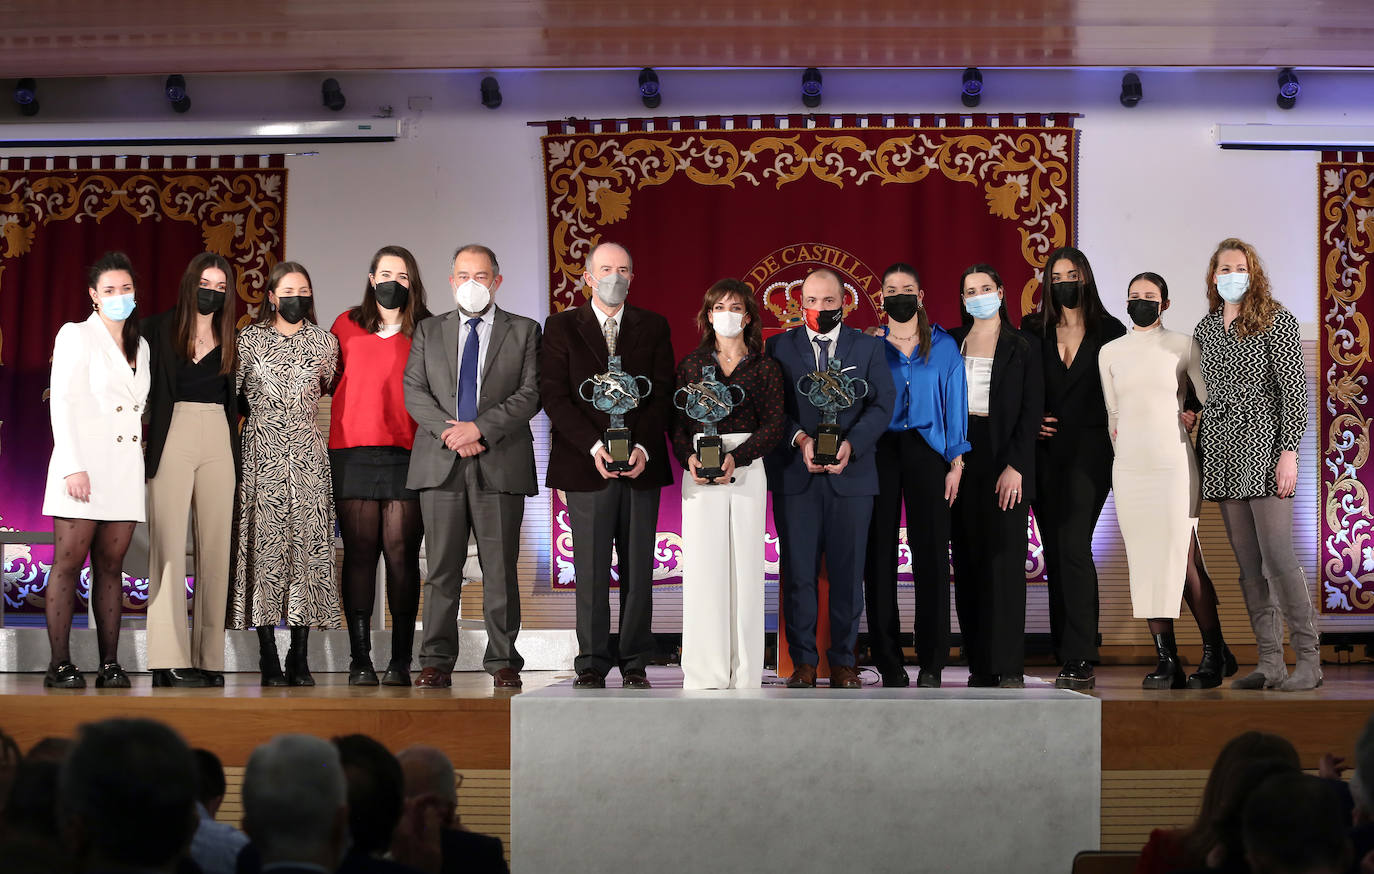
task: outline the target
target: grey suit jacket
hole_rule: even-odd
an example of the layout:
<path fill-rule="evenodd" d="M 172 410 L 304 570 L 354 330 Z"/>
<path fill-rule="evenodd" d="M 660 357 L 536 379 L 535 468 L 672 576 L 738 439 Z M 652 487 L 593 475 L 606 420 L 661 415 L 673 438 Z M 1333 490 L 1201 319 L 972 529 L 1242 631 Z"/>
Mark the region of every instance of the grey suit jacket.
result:
<path fill-rule="evenodd" d="M 497 308 L 482 371 L 476 423 L 488 447 L 475 457 L 484 486 L 494 491 L 531 496 L 538 492 L 530 420 L 540 410 L 539 375 L 540 325 L 535 321 Z M 405 406 L 418 425 L 408 472 L 407 487 L 414 489 L 435 488 L 446 481 L 461 456 L 444 445 L 440 435 L 450 426 L 447 420 L 456 420 L 457 363 L 458 341 L 464 318 L 456 311 L 426 319 L 416 327 L 404 377 Z"/>

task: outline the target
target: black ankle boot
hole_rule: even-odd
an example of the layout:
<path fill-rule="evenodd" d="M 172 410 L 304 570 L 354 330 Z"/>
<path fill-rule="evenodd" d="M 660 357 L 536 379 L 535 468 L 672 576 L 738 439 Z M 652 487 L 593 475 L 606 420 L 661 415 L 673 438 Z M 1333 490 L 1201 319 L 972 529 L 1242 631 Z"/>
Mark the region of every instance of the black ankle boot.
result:
<path fill-rule="evenodd" d="M 1203 654 L 1197 670 L 1187 678 L 1187 689 L 1210 689 L 1221 685 L 1225 668 L 1225 655 L 1227 651 L 1220 627 L 1203 631 Z"/>
<path fill-rule="evenodd" d="M 1185 687 L 1186 680 L 1177 653 L 1174 633 L 1170 631 L 1153 635 L 1159 660 L 1155 670 L 1143 679 L 1142 689 L 1180 689 Z"/>
<path fill-rule="evenodd" d="M 294 626 L 290 627 L 290 645 L 285 662 L 285 677 L 287 685 L 294 686 L 315 686 L 315 681 L 309 670 L 308 661 L 308 641 L 309 627 Z"/>
<path fill-rule="evenodd" d="M 370 657 L 371 644 L 370 637 L 370 617 L 362 613 L 350 613 L 347 617 L 347 627 L 350 645 L 350 661 L 348 683 L 354 686 L 377 686 L 379 681 Z"/>
<path fill-rule="evenodd" d="M 412 686 L 410 673 L 412 649 L 414 640 L 415 620 L 414 616 L 399 618 L 393 615 L 391 657 L 386 670 L 380 681 L 382 685 L 393 686 Z"/>
<path fill-rule="evenodd" d="M 287 682 L 282 670 L 276 644 L 274 626 L 256 626 L 259 641 L 260 657 L 259 665 L 261 676 L 261 687 L 277 687 L 286 686 Z"/>

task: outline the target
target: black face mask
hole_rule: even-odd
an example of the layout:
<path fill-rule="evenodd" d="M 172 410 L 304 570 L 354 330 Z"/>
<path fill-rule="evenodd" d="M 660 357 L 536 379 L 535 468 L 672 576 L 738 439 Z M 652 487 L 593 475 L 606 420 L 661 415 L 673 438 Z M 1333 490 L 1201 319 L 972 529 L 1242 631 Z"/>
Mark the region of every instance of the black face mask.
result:
<path fill-rule="evenodd" d="M 1077 308 L 1080 303 L 1082 284 L 1078 281 L 1052 282 L 1051 289 L 1054 301 L 1060 308 Z"/>
<path fill-rule="evenodd" d="M 391 309 L 403 308 L 407 301 L 409 291 L 407 287 L 396 281 L 386 281 L 375 284 L 374 291 L 377 303 L 380 307 Z"/>
<path fill-rule="evenodd" d="M 909 322 L 917 313 L 920 307 L 917 294 L 899 294 L 885 297 L 882 303 L 884 310 L 893 322 L 904 323 Z"/>
<path fill-rule="evenodd" d="M 210 315 L 221 310 L 224 305 L 226 294 L 210 288 L 200 287 L 197 291 L 197 308 L 199 313 L 203 315 Z"/>
<path fill-rule="evenodd" d="M 1161 309 L 1161 302 L 1144 299 L 1133 299 L 1128 301 L 1127 312 L 1134 324 L 1142 328 L 1151 326 L 1159 320 Z"/>
<path fill-rule="evenodd" d="M 297 296 L 278 298 L 277 309 L 279 315 L 290 324 L 300 323 L 305 317 L 312 299 L 309 297 Z"/>

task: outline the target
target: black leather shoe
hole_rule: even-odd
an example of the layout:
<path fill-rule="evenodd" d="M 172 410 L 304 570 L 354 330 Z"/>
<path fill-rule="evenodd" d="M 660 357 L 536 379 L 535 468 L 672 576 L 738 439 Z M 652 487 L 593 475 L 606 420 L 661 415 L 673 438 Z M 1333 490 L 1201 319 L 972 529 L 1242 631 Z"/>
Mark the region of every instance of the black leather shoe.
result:
<path fill-rule="evenodd" d="M 286 684 L 290 686 L 313 687 L 316 683 L 309 669 L 308 662 L 308 637 L 310 629 L 308 626 L 292 626 L 290 630 L 290 647 L 284 662 Z"/>
<path fill-rule="evenodd" d="M 1000 682 L 1000 676 L 995 674 L 975 672 L 971 672 L 968 679 L 967 686 L 971 688 L 990 688 L 999 686 Z"/>
<path fill-rule="evenodd" d="M 1223 646 L 1223 660 L 1224 667 L 1223 672 L 1223 676 L 1229 678 L 1238 672 L 1238 663 L 1229 646 Z"/>
<path fill-rule="evenodd" d="M 350 661 L 348 684 L 352 686 L 379 686 L 379 679 L 377 673 L 370 662 L 359 663 Z"/>
<path fill-rule="evenodd" d="M 886 688 L 898 688 L 909 687 L 911 682 L 909 674 L 904 670 L 881 673 L 882 682 L 882 686 Z"/>
<path fill-rule="evenodd" d="M 646 672 L 642 669 L 628 669 L 622 671 L 622 687 L 629 689 L 647 689 L 651 688 L 651 684 L 646 675 Z"/>
<path fill-rule="evenodd" d="M 185 688 L 203 688 L 208 687 L 212 684 L 204 673 L 194 668 L 176 668 L 174 669 L 152 669 L 151 685 L 156 688 L 164 687 Z"/>
<path fill-rule="evenodd" d="M 43 684 L 45 688 L 81 689 L 86 687 L 86 682 L 84 677 L 72 662 L 65 661 L 55 665 L 50 664 L 45 674 Z"/>
<path fill-rule="evenodd" d="M 942 683 L 940 671 L 934 670 L 929 670 L 922 667 L 918 672 L 916 684 L 917 688 L 940 688 Z"/>
<path fill-rule="evenodd" d="M 1093 668 L 1089 662 L 1082 660 L 1075 660 L 1066 663 L 1057 677 L 1055 683 L 1056 688 L 1079 690 L 1085 690 L 1095 688 L 1095 678 Z"/>
<path fill-rule="evenodd" d="M 200 671 L 206 679 L 208 687 L 217 687 L 221 688 L 225 686 L 225 680 L 223 672 L 217 671 L 212 671 L 201 669 Z"/>
<path fill-rule="evenodd" d="M 370 617 L 367 613 L 352 612 L 345 616 L 350 643 L 350 661 L 348 679 L 348 684 L 352 686 L 379 686 L 379 680 L 371 660 Z"/>
<path fill-rule="evenodd" d="M 110 661 L 102 664 L 97 674 L 95 684 L 96 688 L 131 688 L 131 682 L 128 676 L 117 661 Z"/>
<path fill-rule="evenodd" d="M 409 661 L 401 661 L 392 659 L 380 680 L 381 685 L 403 687 L 408 687 L 412 685 Z"/>
<path fill-rule="evenodd" d="M 275 640 L 275 628 L 271 626 L 258 626 L 256 630 L 258 635 L 260 654 L 259 665 L 261 677 L 260 683 L 261 687 L 283 687 L 288 685 L 281 666 Z"/>
<path fill-rule="evenodd" d="M 585 670 L 579 673 L 573 684 L 573 688 L 586 689 L 605 689 L 605 681 L 604 677 L 591 670 Z"/>
<path fill-rule="evenodd" d="M 1203 654 L 1196 671 L 1187 677 L 1186 686 L 1190 689 L 1209 689 L 1219 687 L 1223 682 L 1225 663 L 1224 655 L 1226 650 L 1220 627 L 1203 632 Z"/>

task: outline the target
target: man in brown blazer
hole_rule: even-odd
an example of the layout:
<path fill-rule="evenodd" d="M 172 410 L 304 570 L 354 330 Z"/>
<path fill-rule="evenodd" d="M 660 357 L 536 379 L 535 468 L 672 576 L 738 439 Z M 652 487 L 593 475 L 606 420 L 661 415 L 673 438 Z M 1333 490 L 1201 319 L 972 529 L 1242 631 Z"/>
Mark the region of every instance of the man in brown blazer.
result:
<path fill-rule="evenodd" d="M 486 246 L 466 245 L 456 251 L 450 281 L 458 309 L 423 321 L 416 327 L 404 376 L 405 406 L 417 424 L 406 486 L 419 490 L 429 570 L 425 586 L 420 688 L 447 688 L 458 651 L 457 615 L 470 527 L 476 536 L 483 581 L 483 612 L 488 641 L 483 663 L 497 689 L 519 688 L 523 660 L 515 646 L 521 618 L 516 566 L 525 499 L 538 491 L 530 420 L 539 410 L 538 376 L 540 331 L 537 321 L 499 309 L 493 299 L 502 279 L 495 254 Z"/>
<path fill-rule="evenodd" d="M 653 558 L 661 487 L 673 482 L 665 439 L 674 384 L 674 361 L 668 323 L 661 315 L 624 303 L 633 275 L 630 253 L 615 243 L 601 243 L 589 254 L 583 276 L 591 298 L 579 307 L 551 315 L 546 322 L 541 358 L 540 394 L 553 430 L 546 484 L 565 493 L 572 536 L 576 582 L 576 625 L 579 647 L 576 688 L 602 688 L 609 669 L 618 662 L 624 688 L 650 688 L 645 671 L 655 646 L 651 631 Z M 619 355 L 624 373 L 650 378 L 653 389 L 625 419 L 635 446 L 630 458 L 632 469 L 623 473 L 608 472 L 606 464 L 612 460 L 602 443 L 610 418 L 582 399 L 578 390 L 585 379 L 606 372 L 611 353 Z M 610 569 L 613 544 L 618 555 L 620 598 L 618 655 L 610 651 Z"/>

